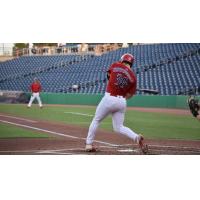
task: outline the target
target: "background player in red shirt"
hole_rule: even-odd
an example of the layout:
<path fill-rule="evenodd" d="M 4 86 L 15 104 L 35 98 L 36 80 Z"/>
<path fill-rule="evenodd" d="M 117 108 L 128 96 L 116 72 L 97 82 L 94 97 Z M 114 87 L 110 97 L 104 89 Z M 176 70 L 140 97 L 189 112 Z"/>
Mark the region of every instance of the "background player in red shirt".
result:
<path fill-rule="evenodd" d="M 93 145 L 94 138 L 98 127 L 101 121 L 110 114 L 112 115 L 113 127 L 114 131 L 122 134 L 128 137 L 133 141 L 138 143 L 140 148 L 143 153 L 147 153 L 148 149 L 147 145 L 144 144 L 144 140 L 143 136 L 136 133 L 127 127 L 123 126 L 126 107 L 126 100 L 132 97 L 136 93 L 137 80 L 135 75 L 131 68 L 134 62 L 134 57 L 130 54 L 124 54 L 121 58 L 120 62 L 113 63 L 107 72 L 107 76 L 109 80 L 106 90 L 105 96 L 102 99 L 98 106 L 94 117 L 90 125 L 86 141 L 86 145 L 85 150 L 88 152 L 93 152 L 97 150 Z"/>
<path fill-rule="evenodd" d="M 36 78 L 34 78 L 34 81 L 31 85 L 31 91 L 32 93 L 28 106 L 26 107 L 30 108 L 32 104 L 32 103 L 34 100 L 36 98 L 39 104 L 39 107 L 42 108 L 42 103 L 40 98 L 41 86 L 41 85 L 38 79 Z"/>

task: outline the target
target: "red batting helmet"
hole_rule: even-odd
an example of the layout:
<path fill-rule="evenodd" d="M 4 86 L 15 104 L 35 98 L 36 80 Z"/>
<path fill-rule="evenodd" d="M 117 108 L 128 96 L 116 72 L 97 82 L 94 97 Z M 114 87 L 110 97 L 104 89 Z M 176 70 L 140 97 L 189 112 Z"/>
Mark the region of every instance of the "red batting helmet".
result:
<path fill-rule="evenodd" d="M 134 62 L 134 56 L 128 53 L 127 53 L 123 55 L 122 54 L 121 61 L 122 62 L 127 62 L 131 64 L 131 67 Z"/>

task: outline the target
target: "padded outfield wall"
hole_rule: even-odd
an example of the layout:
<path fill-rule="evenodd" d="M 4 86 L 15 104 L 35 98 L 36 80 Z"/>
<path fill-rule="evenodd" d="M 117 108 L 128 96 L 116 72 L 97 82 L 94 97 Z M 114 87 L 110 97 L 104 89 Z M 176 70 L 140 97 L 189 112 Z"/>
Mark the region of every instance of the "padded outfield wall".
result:
<path fill-rule="evenodd" d="M 166 108 L 188 108 L 187 104 L 187 100 L 188 96 L 161 96 L 155 95 L 157 96 L 151 95 L 137 95 L 127 101 L 127 105 L 130 106 L 141 107 L 145 107 Z M 66 94 L 60 93 L 62 94 L 54 93 L 43 93 L 41 94 L 42 102 L 45 104 L 61 104 L 82 105 L 97 105 L 100 101 L 103 96 L 104 95 L 98 95 L 78 94 Z"/>

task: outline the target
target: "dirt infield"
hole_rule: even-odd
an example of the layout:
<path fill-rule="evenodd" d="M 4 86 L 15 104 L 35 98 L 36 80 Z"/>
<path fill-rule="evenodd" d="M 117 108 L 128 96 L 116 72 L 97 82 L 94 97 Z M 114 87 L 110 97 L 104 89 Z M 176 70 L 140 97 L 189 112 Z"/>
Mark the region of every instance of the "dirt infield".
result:
<path fill-rule="evenodd" d="M 68 155 L 87 154 L 84 150 L 85 143 L 85 139 L 87 135 L 87 128 L 68 125 L 61 123 L 54 123 L 47 121 L 36 121 L 31 119 L 27 119 L 0 113 L 0 123 L 6 124 L 10 124 L 26 129 L 32 130 L 38 132 L 43 132 L 49 134 L 50 138 L 40 138 L 34 139 L 24 138 L 4 139 L 0 139 L 0 154 L 15 154 L 19 155 L 23 154 L 34 155 L 44 155 L 48 154 L 53 155 Z M 136 144 L 132 143 L 128 138 L 123 136 L 116 133 L 111 132 L 102 130 L 98 130 L 97 136 L 96 137 L 95 144 L 99 149 L 99 151 L 95 153 L 90 153 L 88 154 L 107 155 L 136 155 L 141 154 Z M 149 154 L 153 155 L 157 154 L 180 155 L 193 155 L 195 154 L 200 155 L 200 141 L 168 140 L 146 140 L 149 147 Z M 177 110 L 175 113 L 177 114 Z"/>
<path fill-rule="evenodd" d="M 151 108 L 135 107 L 128 107 L 128 110 L 134 110 L 142 112 L 149 112 L 153 113 L 151 112 L 160 113 L 164 113 L 178 115 L 191 115 L 190 111 L 189 110 L 177 109 L 160 108 Z"/>

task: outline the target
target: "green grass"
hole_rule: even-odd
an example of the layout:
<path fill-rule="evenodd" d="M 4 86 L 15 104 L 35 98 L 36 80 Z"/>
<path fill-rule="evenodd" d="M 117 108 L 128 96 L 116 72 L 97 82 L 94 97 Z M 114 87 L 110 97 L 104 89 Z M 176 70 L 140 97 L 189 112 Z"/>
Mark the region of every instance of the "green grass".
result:
<path fill-rule="evenodd" d="M 16 138 L 20 137 L 27 138 L 45 138 L 50 137 L 47 134 L 35 132 L 23 129 L 24 128 L 19 128 L 14 126 L 2 124 L 0 124 L 0 138 Z"/>
<path fill-rule="evenodd" d="M 142 133 L 149 138 L 178 139 L 191 139 L 189 140 L 196 139 L 200 139 L 200 122 L 199 122 L 191 116 L 185 116 L 169 114 L 153 113 L 144 113 L 136 111 L 134 111 L 134 116 L 132 112 L 133 111 L 128 111 L 126 117 L 126 125 L 131 127 L 137 132 Z"/>
<path fill-rule="evenodd" d="M 136 132 L 141 133 L 148 138 L 175 139 L 200 140 L 200 122 L 199 122 L 191 116 L 182 115 L 176 115 L 161 113 L 148 113 L 130 110 L 126 112 L 125 120 L 124 124 Z M 90 108 L 82 107 L 78 107 L 74 108 L 65 106 L 46 106 L 42 109 L 39 109 L 37 105 L 33 105 L 31 109 L 27 109 L 25 105 L 4 104 L 0 104 L 0 112 L 12 114 L 17 116 L 28 117 L 32 119 L 40 120 L 45 120 L 61 122 L 67 124 L 75 124 L 73 125 L 88 127 L 93 117 L 85 116 L 69 114 L 63 112 L 74 112 L 83 113 L 87 114 L 94 115 L 96 107 L 88 107 Z M 102 123 L 100 127 L 107 130 L 112 130 L 112 122 L 111 117 L 107 117 Z M 1 129 L 0 127 L 0 132 L 2 132 Z"/>

